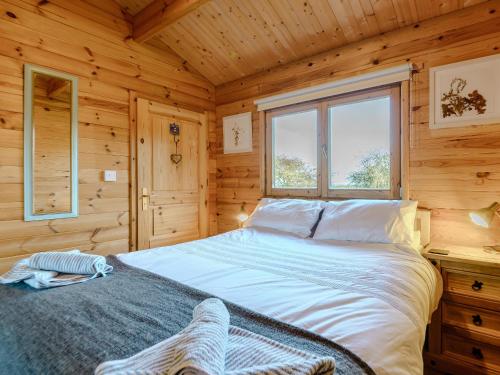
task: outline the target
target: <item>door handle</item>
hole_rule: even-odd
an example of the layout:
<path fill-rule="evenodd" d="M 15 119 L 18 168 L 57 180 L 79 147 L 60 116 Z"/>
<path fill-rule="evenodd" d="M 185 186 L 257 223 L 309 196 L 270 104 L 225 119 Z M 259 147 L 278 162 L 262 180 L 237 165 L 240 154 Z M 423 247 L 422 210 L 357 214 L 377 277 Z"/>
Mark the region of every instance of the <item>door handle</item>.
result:
<path fill-rule="evenodd" d="M 148 209 L 148 205 L 149 195 L 148 190 L 147 188 L 143 188 L 142 191 L 142 207 L 143 211 L 146 211 Z"/>

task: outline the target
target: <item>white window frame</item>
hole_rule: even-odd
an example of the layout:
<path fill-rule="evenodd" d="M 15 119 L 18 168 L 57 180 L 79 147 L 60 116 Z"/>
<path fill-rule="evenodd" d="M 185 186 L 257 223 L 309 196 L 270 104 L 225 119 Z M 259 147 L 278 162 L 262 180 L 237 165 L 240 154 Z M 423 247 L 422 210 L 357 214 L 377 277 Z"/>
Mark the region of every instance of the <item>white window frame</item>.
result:
<path fill-rule="evenodd" d="M 291 105 L 283 108 L 273 109 L 265 112 L 266 122 L 266 146 L 265 150 L 266 184 L 266 194 L 270 196 L 332 198 L 344 199 L 353 198 L 378 199 L 401 199 L 401 91 L 400 84 L 388 86 L 373 88 L 305 103 Z M 385 96 L 391 97 L 390 151 L 391 157 L 391 185 L 389 190 L 363 189 L 329 189 L 329 164 L 332 150 L 329 149 L 329 136 L 328 109 L 332 106 L 345 103 L 362 101 Z M 273 158 L 274 154 L 273 147 L 274 143 L 272 127 L 273 118 L 293 113 L 303 112 L 314 108 L 318 111 L 317 138 L 318 161 L 317 170 L 317 189 L 300 189 L 276 188 L 272 187 L 273 177 Z"/>

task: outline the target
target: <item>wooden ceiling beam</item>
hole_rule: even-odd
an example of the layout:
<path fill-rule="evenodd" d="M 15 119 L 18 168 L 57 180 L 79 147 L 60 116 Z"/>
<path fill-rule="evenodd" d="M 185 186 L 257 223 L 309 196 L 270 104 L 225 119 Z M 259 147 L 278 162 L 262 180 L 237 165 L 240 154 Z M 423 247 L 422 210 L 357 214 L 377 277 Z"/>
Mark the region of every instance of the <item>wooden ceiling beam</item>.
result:
<path fill-rule="evenodd" d="M 148 40 L 168 26 L 187 14 L 193 11 L 209 0 L 155 0 L 134 16 L 133 23 L 133 38 L 138 42 L 143 42 Z"/>

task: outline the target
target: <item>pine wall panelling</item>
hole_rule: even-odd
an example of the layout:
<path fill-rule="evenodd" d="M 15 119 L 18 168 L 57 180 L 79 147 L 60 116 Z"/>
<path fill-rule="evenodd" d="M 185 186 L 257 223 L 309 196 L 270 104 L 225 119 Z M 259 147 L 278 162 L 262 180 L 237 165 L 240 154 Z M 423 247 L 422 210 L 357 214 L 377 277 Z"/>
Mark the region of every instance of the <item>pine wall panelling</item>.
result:
<path fill-rule="evenodd" d="M 432 239 L 435 244 L 443 243 L 465 245 L 500 243 L 500 227 L 498 223 L 491 231 L 471 224 L 467 216 L 467 210 L 486 206 L 500 198 L 500 124 L 476 127 L 433 130 L 428 129 L 429 67 L 495 54 L 500 52 L 500 1 L 495 0 L 481 4 L 362 41 L 222 85 L 216 87 L 217 119 L 217 209 L 219 231 L 227 231 L 238 227 L 236 216 L 242 209 L 250 213 L 263 193 L 261 149 L 264 144 L 258 113 L 252 102 L 257 98 L 280 93 L 395 65 L 409 61 L 418 69 L 410 84 L 410 150 L 409 189 L 411 198 L 419 200 L 421 206 L 432 209 Z M 246 111 L 253 111 L 253 122 L 254 152 L 236 155 L 224 155 L 222 143 L 222 117 Z"/>
<path fill-rule="evenodd" d="M 130 226 L 129 189 L 131 182 L 129 167 L 131 130 L 129 111 L 130 92 L 169 104 L 199 111 L 210 111 L 211 120 L 210 141 L 215 143 L 214 87 L 175 55 L 136 43 L 128 38 L 131 29 L 129 19 L 113 1 L 80 0 L 76 1 L 54 0 L 43 2 L 36 0 L 0 0 L 0 262 L 6 264 L 6 257 L 21 257 L 36 251 L 77 248 L 102 253 L 124 252 L 129 248 Z M 80 218 L 33 222 L 23 222 L 23 63 L 32 63 L 75 74 L 79 79 L 79 184 Z M 210 192 L 209 208 L 211 233 L 216 232 L 215 203 L 215 160 L 211 160 L 210 183 L 214 191 Z M 117 183 L 104 183 L 102 173 L 104 169 L 117 169 Z"/>

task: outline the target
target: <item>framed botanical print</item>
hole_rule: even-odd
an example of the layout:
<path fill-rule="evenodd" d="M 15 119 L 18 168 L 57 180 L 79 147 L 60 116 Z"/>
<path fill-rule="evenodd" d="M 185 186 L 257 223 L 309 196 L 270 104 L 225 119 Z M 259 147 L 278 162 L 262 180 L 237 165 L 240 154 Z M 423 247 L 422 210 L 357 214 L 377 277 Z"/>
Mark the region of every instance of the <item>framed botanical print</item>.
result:
<path fill-rule="evenodd" d="M 475 125 L 482 125 L 500 123 L 500 54 L 481 58 L 430 68 L 430 109 L 429 126 L 434 129 L 438 128 L 459 127 Z"/>
<path fill-rule="evenodd" d="M 224 154 L 252 152 L 252 116 L 251 112 L 250 112 L 229 116 L 223 117 L 223 128 L 224 150 Z"/>

